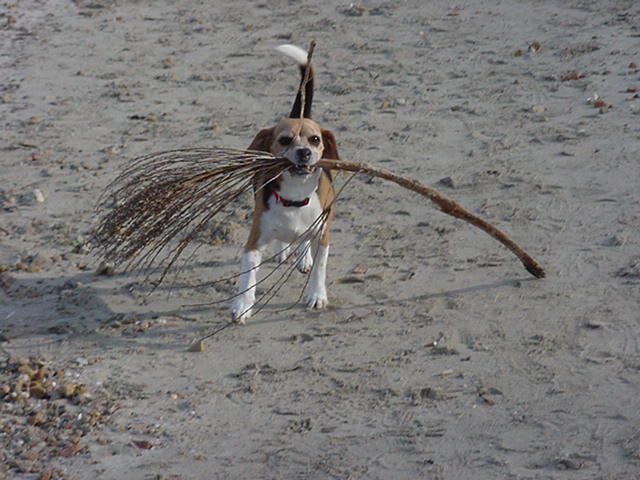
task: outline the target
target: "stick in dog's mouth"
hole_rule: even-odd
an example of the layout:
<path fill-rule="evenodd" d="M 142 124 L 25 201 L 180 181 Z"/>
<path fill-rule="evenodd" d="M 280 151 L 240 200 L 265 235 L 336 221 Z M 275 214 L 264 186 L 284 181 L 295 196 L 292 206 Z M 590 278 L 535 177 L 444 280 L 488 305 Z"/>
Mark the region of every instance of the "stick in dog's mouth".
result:
<path fill-rule="evenodd" d="M 292 174 L 300 176 L 312 174 L 316 169 L 317 165 L 301 165 L 293 163 L 288 169 Z"/>

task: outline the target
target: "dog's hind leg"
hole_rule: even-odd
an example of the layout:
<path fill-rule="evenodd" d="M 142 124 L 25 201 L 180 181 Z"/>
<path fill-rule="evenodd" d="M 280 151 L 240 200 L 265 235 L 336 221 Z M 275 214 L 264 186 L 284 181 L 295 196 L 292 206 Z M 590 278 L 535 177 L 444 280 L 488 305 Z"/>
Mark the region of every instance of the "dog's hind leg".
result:
<path fill-rule="evenodd" d="M 302 273 L 308 273 L 312 270 L 313 264 L 313 255 L 311 249 L 311 241 L 304 241 L 297 247 L 296 252 L 296 266 L 298 270 Z"/>
<path fill-rule="evenodd" d="M 279 240 L 274 240 L 272 243 L 273 247 L 274 261 L 279 264 L 281 263 L 285 263 L 290 259 L 291 251 L 290 244 Z"/>

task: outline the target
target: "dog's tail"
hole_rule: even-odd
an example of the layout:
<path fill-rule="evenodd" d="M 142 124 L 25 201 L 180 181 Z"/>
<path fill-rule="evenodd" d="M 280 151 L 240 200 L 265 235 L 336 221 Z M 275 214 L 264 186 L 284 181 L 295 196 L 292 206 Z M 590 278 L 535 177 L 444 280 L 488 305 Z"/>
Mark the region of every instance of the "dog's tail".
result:
<path fill-rule="evenodd" d="M 302 116 L 305 118 L 311 118 L 311 114 L 314 88 L 314 69 L 313 64 L 309 64 L 309 76 L 304 89 L 304 107 L 303 111 L 301 89 L 299 87 L 289 118 L 299 118 Z M 305 70 L 307 63 L 307 52 L 300 47 L 288 44 L 277 47 L 278 51 L 294 59 L 300 65 L 301 77 L 301 82 L 301 88 L 305 80 Z"/>

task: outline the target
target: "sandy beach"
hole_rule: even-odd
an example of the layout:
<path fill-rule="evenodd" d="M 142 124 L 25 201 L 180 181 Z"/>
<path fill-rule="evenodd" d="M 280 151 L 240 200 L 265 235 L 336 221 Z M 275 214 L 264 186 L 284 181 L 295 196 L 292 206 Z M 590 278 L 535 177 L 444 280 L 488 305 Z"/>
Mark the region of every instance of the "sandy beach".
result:
<path fill-rule="evenodd" d="M 61 0 L 0 0 L 0 463 L 0 479 L 66 480 L 291 479 L 573 479 L 632 480 L 640 471 L 640 2 L 605 0 L 519 0 L 314 2 Z M 255 134 L 288 114 L 298 82 L 297 66 L 273 49 L 284 42 L 306 47 L 315 38 L 315 120 L 335 133 L 342 158 L 383 167 L 436 188 L 509 234 L 547 269 L 547 279 L 533 279 L 511 253 L 480 230 L 437 211 L 427 200 L 393 184 L 362 176 L 352 180 L 338 201 L 328 268 L 329 309 L 317 312 L 296 303 L 306 278 L 297 271 L 268 306 L 246 324 L 229 327 L 206 342 L 204 352 L 187 351 L 194 340 L 227 323 L 236 279 L 210 283 L 237 274 L 252 209 L 250 194 L 234 204 L 198 238 L 199 252 L 155 291 L 138 271 L 104 270 L 90 236 L 103 211 L 95 211 L 99 196 L 125 165 L 141 154 L 188 146 L 247 147 Z"/>

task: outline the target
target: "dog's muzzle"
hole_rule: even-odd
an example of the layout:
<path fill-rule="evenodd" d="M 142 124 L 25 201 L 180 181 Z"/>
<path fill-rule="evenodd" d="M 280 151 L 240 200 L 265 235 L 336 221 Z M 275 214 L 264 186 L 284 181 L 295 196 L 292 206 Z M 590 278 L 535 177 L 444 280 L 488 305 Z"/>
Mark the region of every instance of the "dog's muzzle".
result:
<path fill-rule="evenodd" d="M 290 170 L 293 174 L 298 175 L 307 175 L 311 173 L 315 170 L 315 163 L 313 157 L 313 152 L 310 148 L 304 147 L 295 150 L 293 164 Z"/>

